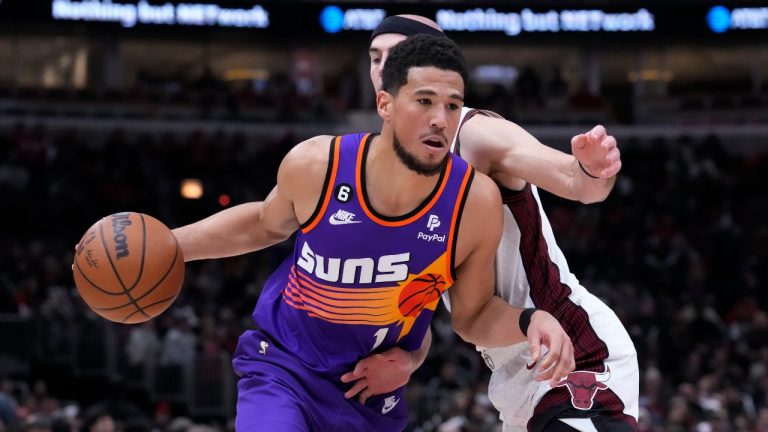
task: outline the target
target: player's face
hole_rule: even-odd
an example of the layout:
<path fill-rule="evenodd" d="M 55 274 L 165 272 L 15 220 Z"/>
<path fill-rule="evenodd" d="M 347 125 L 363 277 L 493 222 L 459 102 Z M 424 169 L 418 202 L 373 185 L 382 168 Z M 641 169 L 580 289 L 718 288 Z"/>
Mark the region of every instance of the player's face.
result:
<path fill-rule="evenodd" d="M 372 40 L 369 48 L 370 66 L 370 74 L 373 85 L 376 92 L 380 90 L 382 86 L 382 80 L 381 75 L 389 50 L 398 43 L 406 39 L 405 35 L 393 33 L 385 33 L 377 36 Z"/>
<path fill-rule="evenodd" d="M 401 161 L 411 169 L 422 175 L 433 175 L 438 173 L 447 159 L 449 148 L 458 127 L 464 92 L 464 81 L 459 73 L 431 67 L 412 67 L 409 71 L 406 83 L 391 100 L 389 114 L 385 119 L 391 124 L 395 149 Z"/>

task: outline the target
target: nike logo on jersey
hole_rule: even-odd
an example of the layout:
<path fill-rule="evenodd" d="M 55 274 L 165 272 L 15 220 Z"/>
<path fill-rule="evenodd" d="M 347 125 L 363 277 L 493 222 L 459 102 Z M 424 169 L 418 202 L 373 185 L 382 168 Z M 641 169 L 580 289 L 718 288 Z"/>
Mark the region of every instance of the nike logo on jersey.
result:
<path fill-rule="evenodd" d="M 329 217 L 329 223 L 333 225 L 340 225 L 361 223 L 363 221 L 355 220 L 353 219 L 357 216 L 355 214 L 344 210 L 338 210 L 337 212 Z"/>
<path fill-rule="evenodd" d="M 527 362 L 526 367 L 527 370 L 531 370 L 535 367 L 537 363 L 541 362 L 548 353 L 547 351 L 540 356 L 538 361 L 537 362 L 533 362 L 529 364 Z"/>
<path fill-rule="evenodd" d="M 391 396 L 384 399 L 384 405 L 381 410 L 382 414 L 387 414 L 394 409 L 397 404 L 399 403 L 400 399 L 396 399 L 396 397 L 395 396 Z"/>

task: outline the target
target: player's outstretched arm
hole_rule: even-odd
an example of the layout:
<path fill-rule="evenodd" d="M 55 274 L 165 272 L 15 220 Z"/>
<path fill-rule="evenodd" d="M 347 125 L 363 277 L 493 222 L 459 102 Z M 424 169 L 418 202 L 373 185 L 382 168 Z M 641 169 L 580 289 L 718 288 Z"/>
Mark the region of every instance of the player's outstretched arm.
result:
<path fill-rule="evenodd" d="M 476 114 L 460 129 L 461 154 L 468 157 L 478 169 L 490 175 L 494 180 L 511 189 L 519 189 L 520 179 L 538 186 L 561 197 L 586 203 L 602 201 L 609 195 L 615 181 L 615 176 L 621 168 L 620 154 L 615 138 L 607 133 L 603 126 L 598 125 L 588 132 L 574 136 L 571 141 L 572 156 L 544 145 L 518 125 L 505 119 Z"/>
<path fill-rule="evenodd" d="M 341 380 L 345 383 L 354 382 L 353 386 L 345 393 L 345 397 L 349 398 L 359 395 L 360 402 L 364 404 L 369 397 L 393 391 L 407 384 L 411 376 L 423 363 L 427 356 L 432 340 L 431 330 L 428 330 L 420 348 L 416 351 L 409 352 L 397 347 L 391 348 L 379 354 L 374 354 L 358 361 L 353 371 L 343 374 Z"/>
<path fill-rule="evenodd" d="M 309 217 L 319 198 L 328 163 L 328 147 L 331 137 L 317 137 L 306 141 L 293 148 L 283 160 L 279 168 L 277 183 L 264 202 L 255 202 L 243 204 L 224 210 L 197 222 L 173 230 L 182 248 L 186 261 L 234 256 L 262 249 L 286 239 L 299 227 L 300 222 Z"/>

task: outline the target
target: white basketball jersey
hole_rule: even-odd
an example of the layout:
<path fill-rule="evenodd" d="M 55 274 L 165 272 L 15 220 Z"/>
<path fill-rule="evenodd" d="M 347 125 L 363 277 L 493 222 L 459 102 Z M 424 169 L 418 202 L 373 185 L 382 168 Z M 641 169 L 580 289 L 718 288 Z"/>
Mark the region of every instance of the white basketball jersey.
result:
<path fill-rule="evenodd" d="M 550 223 L 542 207 L 536 186 L 530 184 L 531 192 L 535 200 L 538 218 L 522 218 L 518 221 L 507 204 L 503 207 L 504 215 L 504 221 L 502 237 L 496 256 L 495 268 L 496 276 L 496 294 L 513 306 L 527 308 L 535 306 L 530 294 L 531 288 L 527 277 L 524 263 L 521 256 L 520 243 L 522 230 L 532 230 L 539 233 L 545 244 L 549 259 L 557 267 L 560 282 L 567 285 L 574 295 L 584 290 L 575 276 L 570 271 L 565 257 L 557 245 Z M 460 126 L 451 145 L 451 151 L 455 153 L 460 130 L 469 113 L 479 111 L 468 107 L 462 107 Z M 447 291 L 443 296 L 446 306 L 451 310 Z M 481 111 L 485 115 L 494 114 L 486 111 Z M 466 160 L 471 164 L 473 160 Z"/>
<path fill-rule="evenodd" d="M 537 188 L 529 183 L 520 191 L 501 190 L 504 204 L 504 224 L 502 238 L 496 256 L 496 293 L 514 307 L 547 309 L 558 320 L 574 342 L 577 371 L 600 373 L 609 370 L 609 380 L 606 384 L 619 400 L 611 407 L 637 419 L 638 412 L 639 374 L 634 346 L 622 324 L 610 308 L 584 288 L 570 271 L 565 257 L 557 244 L 549 221 L 542 207 Z M 530 360 L 526 342 L 510 346 L 490 349 L 478 347 L 486 363 L 493 370 L 488 394 L 505 423 L 505 430 L 523 430 L 534 409 L 543 396 L 551 390 L 547 384 L 534 381 L 535 369 L 526 368 Z M 462 111 L 459 130 L 466 120 L 479 111 L 464 107 Z M 462 155 L 458 130 L 450 151 Z M 446 306 L 450 311 L 448 296 L 443 295 Z M 492 112 L 480 111 L 484 115 L 497 116 Z"/>

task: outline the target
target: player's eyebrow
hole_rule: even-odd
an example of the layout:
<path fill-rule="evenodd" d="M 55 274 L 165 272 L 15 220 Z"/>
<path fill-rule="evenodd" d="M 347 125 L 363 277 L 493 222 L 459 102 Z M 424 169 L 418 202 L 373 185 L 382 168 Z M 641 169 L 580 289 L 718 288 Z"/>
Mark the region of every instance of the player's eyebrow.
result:
<path fill-rule="evenodd" d="M 414 91 L 414 95 L 436 96 L 437 94 L 434 90 L 428 89 L 418 89 Z M 456 99 L 463 102 L 464 98 L 462 94 L 457 93 L 453 93 L 448 96 L 453 99 Z"/>

